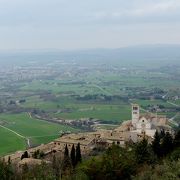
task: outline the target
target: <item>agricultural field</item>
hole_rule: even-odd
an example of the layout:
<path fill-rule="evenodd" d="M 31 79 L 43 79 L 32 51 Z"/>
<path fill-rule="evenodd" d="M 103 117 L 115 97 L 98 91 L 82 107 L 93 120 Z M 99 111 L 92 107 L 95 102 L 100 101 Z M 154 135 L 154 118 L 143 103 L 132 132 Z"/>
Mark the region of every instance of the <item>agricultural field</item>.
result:
<path fill-rule="evenodd" d="M 68 113 L 59 113 L 55 115 L 58 117 L 60 117 L 70 119 L 87 118 L 91 118 L 98 119 L 104 122 L 104 123 L 109 122 L 113 123 L 118 124 L 122 123 L 124 120 L 128 120 L 132 117 L 130 116 L 131 112 L 131 108 L 130 105 L 124 104 L 123 106 L 122 104 L 118 105 L 111 105 L 93 104 L 87 104 L 75 105 L 74 103 L 74 109 L 72 105 L 71 108 L 73 108 L 72 112 Z"/>
<path fill-rule="evenodd" d="M 123 121 L 131 119 L 131 103 L 138 103 L 142 109 L 142 113 L 148 112 L 166 115 L 168 118 L 172 118 L 179 123 L 180 89 L 180 63 L 176 56 L 170 60 L 165 57 L 158 58 L 152 57 L 142 57 L 140 52 L 140 56 L 128 54 L 128 57 L 121 56 L 116 52 L 108 54 L 109 53 L 102 50 L 103 54 L 99 53 L 93 55 L 81 53 L 69 54 L 52 53 L 40 54 L 15 54 L 12 56 L 2 56 L 7 60 L 13 62 L 9 65 L 4 62 L 6 71 L 0 66 L 0 125 L 4 126 L 0 128 L 0 147 L 0 155 L 5 154 L 19 150 L 23 150 L 27 148 L 27 138 L 31 146 L 35 146 L 40 144 L 49 142 L 60 136 L 62 132 L 71 132 L 88 131 L 93 130 L 91 126 L 96 120 L 99 124 L 99 128 L 110 129 L 122 123 Z M 89 124 L 84 127 L 80 120 L 86 119 Z"/>
<path fill-rule="evenodd" d="M 176 100 L 174 101 L 173 102 L 173 103 L 178 105 L 179 107 L 180 105 L 180 100 Z"/>
<path fill-rule="evenodd" d="M 55 124 L 31 118 L 27 113 L 24 113 L 20 114 L 0 114 L 0 122 L 3 122 L 3 127 L 0 127 L 0 134 L 1 132 L 0 141 L 2 147 L 3 143 L 7 142 L 8 144 L 5 149 L 1 149 L 0 153 L 3 154 L 3 152 L 12 152 L 15 150 L 22 149 L 20 150 L 27 148 L 27 144 L 26 139 L 29 139 L 32 146 L 37 145 L 43 143 L 47 143 L 58 137 L 64 132 L 70 131 L 71 132 L 78 132 L 78 129 L 70 128 L 72 127 L 64 126 L 59 124 Z M 4 129 L 7 128 L 9 129 Z M 6 135 L 8 136 L 3 136 Z"/>
<path fill-rule="evenodd" d="M 17 136 L 13 133 L 8 130 L 4 129 L 5 128 L 0 127 L 0 148 L 1 146 L 0 151 L 0 156 L 3 155 L 10 153 L 12 153 L 19 150 L 23 150 L 26 149 L 26 144 L 25 139 L 23 139 Z"/>

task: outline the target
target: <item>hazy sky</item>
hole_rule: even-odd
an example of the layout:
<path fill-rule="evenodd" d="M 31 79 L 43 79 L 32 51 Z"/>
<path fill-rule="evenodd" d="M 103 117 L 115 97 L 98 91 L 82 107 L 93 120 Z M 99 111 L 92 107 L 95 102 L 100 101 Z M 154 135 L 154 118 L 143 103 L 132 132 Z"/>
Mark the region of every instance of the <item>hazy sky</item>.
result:
<path fill-rule="evenodd" d="M 39 49 L 50 48 L 67 49 L 90 48 L 110 48 L 141 44 L 175 44 L 180 43 L 180 0 L 0 0 L 0 49 Z"/>

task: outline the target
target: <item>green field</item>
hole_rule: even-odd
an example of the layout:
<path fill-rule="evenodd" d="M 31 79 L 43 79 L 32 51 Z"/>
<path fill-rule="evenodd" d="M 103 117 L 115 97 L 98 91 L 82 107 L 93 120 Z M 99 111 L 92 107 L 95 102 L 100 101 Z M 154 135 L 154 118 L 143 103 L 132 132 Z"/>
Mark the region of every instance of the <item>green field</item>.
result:
<path fill-rule="evenodd" d="M 50 123 L 29 117 L 28 112 L 48 118 L 52 118 L 56 117 L 69 120 L 70 119 L 78 120 L 84 118 L 98 119 L 102 124 L 101 128 L 110 129 L 126 120 L 131 120 L 131 103 L 138 103 L 142 109 L 142 114 L 149 110 L 155 111 L 148 105 L 162 105 L 160 109 L 156 108 L 170 119 L 178 113 L 178 106 L 168 103 L 168 101 L 180 105 L 180 100 L 174 101 L 175 97 L 179 97 L 180 93 L 179 89 L 180 85 L 179 75 L 180 69 L 177 65 L 178 61 L 174 61 L 176 66 L 170 67 L 171 62 L 163 59 L 158 60 L 158 58 L 153 61 L 131 57 L 133 59 L 117 59 L 112 55 L 107 60 L 105 56 L 99 59 L 99 55 L 96 57 L 90 57 L 88 60 L 86 55 L 78 60 L 78 56 L 71 57 L 68 62 L 63 57 L 55 56 L 48 56 L 44 55 L 41 57 L 31 56 L 35 64 L 23 61 L 23 65 L 16 69 L 11 73 L 4 74 L 6 78 L 2 83 L 2 88 L 0 88 L 0 123 L 4 126 L 18 133 L 26 138 L 30 139 L 31 144 L 35 145 L 51 141 L 59 136 L 62 130 L 74 132 L 79 131 L 68 126 Z M 0 127 L 0 142 L 2 147 L 0 154 L 3 154 L 26 148 L 26 143 L 24 139 L 19 137 L 14 133 Z M 179 115 L 175 120 L 179 123 Z M 53 58 L 51 63 L 49 59 Z M 46 58 L 46 63 L 43 62 Z M 19 114 L 16 112 L 22 112 Z"/>
<path fill-rule="evenodd" d="M 162 105 L 168 108 L 169 107 L 175 107 L 173 105 L 168 103 L 168 102 L 161 100 L 134 100 L 133 103 L 136 103 L 140 105 L 140 106 L 147 107 L 149 105 Z"/>
<path fill-rule="evenodd" d="M 26 145 L 25 140 L 17 136 L 13 133 L 5 129 L 0 127 L 0 155 L 4 155 L 8 153 L 14 152 L 20 150 L 22 150 L 26 148 Z"/>
<path fill-rule="evenodd" d="M 22 104 L 23 107 L 36 108 L 47 111 L 50 110 L 54 110 L 58 111 L 60 109 L 69 109 L 70 111 L 71 112 L 63 113 L 64 112 L 58 113 L 51 113 L 52 118 L 53 117 L 58 117 L 66 119 L 70 119 L 89 118 L 93 118 L 105 121 L 112 121 L 112 123 L 120 123 L 124 120 L 129 120 L 130 118 L 131 112 L 131 108 L 130 104 L 121 101 L 105 103 L 96 103 L 92 101 L 89 102 L 85 101 L 87 102 L 78 101 L 72 98 L 68 97 L 57 97 L 56 101 L 45 101 L 37 96 L 33 97 L 34 96 L 31 97 L 26 99 L 26 102 Z"/>
<path fill-rule="evenodd" d="M 125 120 L 129 120 L 131 116 L 131 109 L 130 105 L 125 104 L 115 105 L 97 104 L 76 104 L 69 106 L 72 110 L 73 108 L 72 112 L 68 113 L 62 113 L 56 114 L 56 116 L 68 119 L 88 118 L 93 118 L 97 119 L 102 120 L 105 122 L 108 121 L 112 121 L 110 122 L 119 124 L 123 121 Z"/>
<path fill-rule="evenodd" d="M 67 131 L 76 132 L 79 130 L 66 126 L 60 125 L 38 120 L 36 119 L 30 118 L 28 114 L 23 113 L 21 114 L 0 114 L 0 120 L 2 120 L 4 124 L 4 126 L 10 129 L 27 138 L 29 138 L 32 144 L 35 145 L 49 142 L 58 137 L 61 133 L 61 131 Z M 0 133 L 2 134 L 0 137 L 0 141 L 2 144 L 6 142 L 10 144 L 4 147 L 6 147 L 5 149 L 1 149 L 0 153 L 2 154 L 5 153 L 12 152 L 15 150 L 23 149 L 26 147 L 26 143 L 24 139 L 19 137 L 11 132 L 2 128 L 0 128 Z M 4 136 L 3 133 L 7 133 L 7 136 Z"/>
<path fill-rule="evenodd" d="M 161 100 L 134 100 L 133 103 L 135 103 L 139 104 L 142 108 L 146 109 L 148 106 L 149 105 L 162 105 L 167 108 L 171 108 L 175 107 L 171 104 L 165 101 Z M 171 118 L 175 116 L 176 114 L 176 112 L 161 112 L 157 113 L 160 115 L 164 115 L 168 118 Z M 142 111 L 143 113 L 145 112 L 143 111 Z"/>
<path fill-rule="evenodd" d="M 172 102 L 180 106 L 180 100 L 177 100 L 175 101 Z"/>

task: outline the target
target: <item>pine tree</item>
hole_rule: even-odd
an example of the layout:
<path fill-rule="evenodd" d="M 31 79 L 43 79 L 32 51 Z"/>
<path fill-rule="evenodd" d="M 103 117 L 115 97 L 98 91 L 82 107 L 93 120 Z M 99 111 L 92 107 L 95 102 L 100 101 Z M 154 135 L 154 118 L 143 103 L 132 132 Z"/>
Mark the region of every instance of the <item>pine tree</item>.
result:
<path fill-rule="evenodd" d="M 71 150 L 71 162 L 73 167 L 75 167 L 76 163 L 76 156 L 75 152 L 76 154 L 75 150 L 74 143 Z"/>
<path fill-rule="evenodd" d="M 81 162 L 82 159 L 81 154 L 80 143 L 78 143 L 76 147 L 76 163 L 77 165 L 80 161 Z"/>

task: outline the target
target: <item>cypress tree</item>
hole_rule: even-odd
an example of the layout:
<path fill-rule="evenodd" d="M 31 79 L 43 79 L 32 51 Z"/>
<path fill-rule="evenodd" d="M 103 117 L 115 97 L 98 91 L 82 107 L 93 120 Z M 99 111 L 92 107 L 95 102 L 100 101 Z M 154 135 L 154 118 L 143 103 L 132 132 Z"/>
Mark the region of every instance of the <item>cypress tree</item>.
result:
<path fill-rule="evenodd" d="M 165 133 L 164 129 L 162 129 L 160 134 L 160 138 L 164 138 L 165 134 Z"/>
<path fill-rule="evenodd" d="M 69 151 L 66 143 L 64 154 L 64 157 L 69 157 Z"/>
<path fill-rule="evenodd" d="M 12 164 L 11 163 L 11 157 L 9 155 L 8 160 L 8 165 Z"/>
<path fill-rule="evenodd" d="M 166 156 L 168 153 L 172 152 L 174 147 L 173 146 L 173 139 L 171 135 L 169 135 L 171 134 L 167 132 L 164 137 L 162 141 L 161 150 L 162 148 L 162 156 Z"/>
<path fill-rule="evenodd" d="M 174 143 L 174 147 L 180 147 L 180 130 L 175 134 Z"/>
<path fill-rule="evenodd" d="M 81 162 L 82 159 L 81 154 L 80 143 L 78 143 L 76 147 L 76 164 L 80 162 Z"/>
<path fill-rule="evenodd" d="M 24 153 L 24 158 L 29 158 L 28 152 L 26 150 Z"/>
<path fill-rule="evenodd" d="M 61 171 L 59 163 L 55 155 L 53 155 L 53 159 L 52 164 L 53 171 L 55 178 L 55 180 L 59 180 L 61 175 Z"/>
<path fill-rule="evenodd" d="M 74 143 L 71 150 L 71 162 L 73 167 L 75 167 L 76 163 L 76 156 L 75 152 L 76 154 L 75 150 Z"/>
<path fill-rule="evenodd" d="M 160 137 L 159 133 L 156 131 L 154 138 L 154 141 L 152 143 L 152 148 L 154 153 L 159 157 L 161 152 L 160 141 L 161 138 Z"/>
<path fill-rule="evenodd" d="M 147 162 L 145 163 L 149 163 L 149 162 L 151 159 L 151 155 L 149 151 L 148 144 L 147 140 L 145 139 L 144 138 L 141 142 L 137 143 L 135 150 L 136 159 L 137 163 L 141 164 Z"/>
<path fill-rule="evenodd" d="M 28 152 L 26 151 L 22 154 L 21 159 L 21 160 L 25 158 L 29 158 Z"/>
<path fill-rule="evenodd" d="M 69 151 L 66 143 L 64 154 L 63 166 L 63 170 L 66 170 L 70 168 L 71 166 L 69 155 Z"/>

